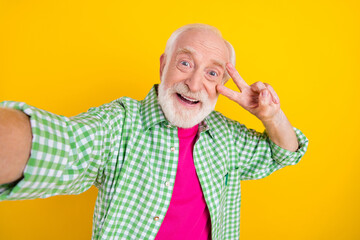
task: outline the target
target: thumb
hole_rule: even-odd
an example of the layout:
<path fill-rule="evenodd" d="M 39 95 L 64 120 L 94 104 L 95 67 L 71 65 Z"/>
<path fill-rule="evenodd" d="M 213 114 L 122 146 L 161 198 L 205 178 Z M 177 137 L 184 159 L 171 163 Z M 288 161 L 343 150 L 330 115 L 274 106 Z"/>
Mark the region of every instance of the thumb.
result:
<path fill-rule="evenodd" d="M 264 105 L 268 105 L 270 103 L 271 97 L 269 91 L 267 89 L 263 89 L 260 94 L 259 99 L 259 105 L 264 106 Z"/>

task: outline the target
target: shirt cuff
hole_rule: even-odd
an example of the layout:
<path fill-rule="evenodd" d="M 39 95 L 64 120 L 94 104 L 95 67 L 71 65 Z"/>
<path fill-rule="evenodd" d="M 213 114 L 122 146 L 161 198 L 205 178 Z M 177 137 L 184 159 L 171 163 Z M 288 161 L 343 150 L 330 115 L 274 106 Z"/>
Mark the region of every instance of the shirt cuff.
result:
<path fill-rule="evenodd" d="M 268 137 L 269 144 L 271 149 L 272 157 L 277 163 L 283 166 L 294 165 L 298 163 L 305 153 L 307 149 L 308 145 L 308 140 L 304 134 L 298 129 L 294 127 L 293 128 L 297 137 L 299 146 L 298 149 L 294 152 L 288 150 L 281 147 L 277 145 Z"/>
<path fill-rule="evenodd" d="M 0 200 L 11 200 L 41 198 L 49 197 L 56 194 L 52 190 L 57 183 L 57 180 L 63 171 L 66 165 L 67 158 L 65 157 L 69 152 L 66 133 L 66 123 L 62 117 L 28 105 L 26 103 L 20 102 L 7 101 L 0 103 L 0 107 L 10 108 L 22 111 L 30 117 L 32 132 L 32 145 L 30 157 L 23 173 L 24 177 L 17 182 L 13 183 L 0 185 Z"/>

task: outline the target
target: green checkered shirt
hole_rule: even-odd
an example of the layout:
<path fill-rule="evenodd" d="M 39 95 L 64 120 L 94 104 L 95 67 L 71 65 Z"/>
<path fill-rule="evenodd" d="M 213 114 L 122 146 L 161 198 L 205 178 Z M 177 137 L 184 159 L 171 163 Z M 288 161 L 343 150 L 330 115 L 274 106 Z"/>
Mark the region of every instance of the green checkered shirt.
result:
<path fill-rule="evenodd" d="M 16 184 L 8 184 L 0 186 L 0 200 L 44 198 L 61 194 L 78 194 L 84 192 L 94 184 L 99 190 L 94 213 L 92 239 L 154 239 L 160 227 L 170 203 L 176 175 L 179 150 L 179 141 L 177 135 L 177 128 L 167 122 L 157 101 L 155 85 L 144 100 L 139 101 L 124 97 L 70 118 L 53 114 L 19 102 L 3 102 L 0 106 L 21 110 L 30 116 L 33 135 L 31 155 L 24 172 L 24 178 Z M 295 152 L 285 150 L 271 142 L 266 132 L 259 133 L 214 111 L 200 124 L 198 138 L 193 151 L 194 162 L 211 218 L 212 232 L 212 239 L 239 239 L 241 194 L 240 189 L 240 181 L 265 177 L 284 166 L 296 164 L 307 150 L 308 140 L 298 129 L 294 128 L 299 142 L 299 149 Z"/>

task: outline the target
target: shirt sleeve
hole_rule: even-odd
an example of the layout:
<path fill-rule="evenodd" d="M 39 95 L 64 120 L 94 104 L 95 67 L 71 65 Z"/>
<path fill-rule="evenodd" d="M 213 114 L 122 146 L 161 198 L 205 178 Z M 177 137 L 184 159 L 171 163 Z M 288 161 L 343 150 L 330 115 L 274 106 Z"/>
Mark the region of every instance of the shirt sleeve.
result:
<path fill-rule="evenodd" d="M 89 111 L 70 118 L 54 114 L 28 105 L 20 102 L 1 102 L 0 106 L 21 110 L 30 117 L 32 132 L 32 143 L 31 154 L 23 174 L 24 176 L 21 180 L 15 183 L 0 185 L 0 200 L 30 199 L 37 198 L 46 198 L 54 195 L 67 194 L 78 194 L 85 191 L 90 188 L 92 184 L 101 184 L 98 179 L 101 179 L 101 173 L 104 165 L 108 157 L 111 135 L 109 128 L 106 123 L 106 119 L 102 117 L 103 112 L 101 107 L 95 108 L 91 108 Z"/>
<path fill-rule="evenodd" d="M 239 162 L 236 164 L 241 176 L 241 180 L 247 180 L 264 178 L 277 170 L 286 166 L 297 164 L 306 152 L 308 145 L 308 140 L 304 134 L 297 128 L 293 127 L 297 137 L 299 146 L 297 150 L 294 152 L 282 148 L 274 143 L 269 137 L 265 129 L 263 133 L 247 128 L 242 124 L 238 124 L 237 127 L 235 137 L 235 147 L 237 151 Z"/>

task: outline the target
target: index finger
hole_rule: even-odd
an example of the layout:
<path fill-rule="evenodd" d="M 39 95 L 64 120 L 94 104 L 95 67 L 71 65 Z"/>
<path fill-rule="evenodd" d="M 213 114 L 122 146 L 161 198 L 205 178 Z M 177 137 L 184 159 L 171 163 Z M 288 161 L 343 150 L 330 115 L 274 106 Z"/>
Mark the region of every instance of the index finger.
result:
<path fill-rule="evenodd" d="M 228 72 L 231 77 L 237 86 L 240 90 L 242 92 L 244 88 L 249 87 L 249 86 L 243 79 L 232 64 L 231 63 L 227 63 L 226 66 Z"/>

